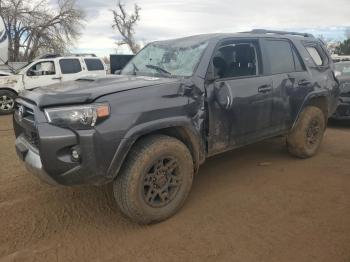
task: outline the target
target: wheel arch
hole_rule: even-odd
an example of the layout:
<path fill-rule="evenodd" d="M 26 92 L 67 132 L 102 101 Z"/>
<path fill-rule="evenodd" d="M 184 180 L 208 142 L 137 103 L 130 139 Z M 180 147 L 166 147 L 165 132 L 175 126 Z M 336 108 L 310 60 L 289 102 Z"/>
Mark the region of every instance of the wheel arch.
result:
<path fill-rule="evenodd" d="M 0 87 L 0 91 L 3 90 L 9 91 L 15 94 L 17 95 L 15 96 L 18 96 L 18 92 L 11 88 L 5 87 Z"/>
<path fill-rule="evenodd" d="M 328 114 L 329 110 L 328 105 L 328 93 L 324 92 L 320 93 L 310 93 L 305 99 L 293 123 L 292 129 L 295 126 L 299 118 L 302 111 L 308 106 L 313 106 L 317 107 L 321 109 L 325 117 L 325 122 L 327 122 L 328 118 Z"/>
<path fill-rule="evenodd" d="M 197 172 L 200 164 L 204 162 L 206 153 L 205 152 L 205 147 L 200 134 L 195 128 L 190 120 L 185 117 L 178 118 L 168 119 L 154 122 L 146 123 L 136 126 L 129 130 L 115 152 L 112 162 L 107 172 L 107 176 L 113 179 L 117 176 L 124 162 L 132 147 L 139 141 L 147 136 L 159 134 L 166 135 L 177 139 L 184 143 L 189 150 L 193 158 L 194 166 L 194 171 Z"/>

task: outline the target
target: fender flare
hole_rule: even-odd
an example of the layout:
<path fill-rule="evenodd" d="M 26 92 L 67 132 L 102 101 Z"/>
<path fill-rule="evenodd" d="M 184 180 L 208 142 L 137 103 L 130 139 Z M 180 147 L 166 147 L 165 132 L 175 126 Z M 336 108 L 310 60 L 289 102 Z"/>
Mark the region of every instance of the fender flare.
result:
<path fill-rule="evenodd" d="M 329 94 L 328 91 L 324 90 L 325 91 L 315 91 L 308 94 L 305 98 L 295 118 L 293 122 L 292 129 L 294 128 L 296 124 L 299 119 L 301 113 L 304 109 L 310 102 L 312 100 L 316 98 L 324 98 L 328 99 Z M 327 116 L 326 116 L 327 118 L 329 117 Z"/>
<path fill-rule="evenodd" d="M 137 140 L 146 135 L 169 128 L 183 128 L 187 131 L 191 138 L 191 144 L 189 149 L 194 159 L 195 171 L 198 170 L 199 165 L 204 162 L 205 156 L 205 147 L 201 137 L 200 133 L 196 130 L 194 125 L 190 118 L 182 116 L 183 117 L 174 117 L 157 120 L 143 123 L 135 126 L 128 130 L 124 137 L 121 141 L 114 155 L 111 163 L 108 169 L 107 174 L 107 178 L 113 179 L 117 176 L 130 150 Z M 190 146 L 186 144 L 187 148 Z"/>

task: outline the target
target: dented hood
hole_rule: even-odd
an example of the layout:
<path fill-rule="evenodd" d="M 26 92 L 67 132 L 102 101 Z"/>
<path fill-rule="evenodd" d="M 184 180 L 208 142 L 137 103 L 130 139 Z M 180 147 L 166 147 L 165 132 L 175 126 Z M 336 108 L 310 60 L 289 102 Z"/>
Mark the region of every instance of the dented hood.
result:
<path fill-rule="evenodd" d="M 160 78 L 141 76 L 131 76 L 113 75 L 111 76 L 96 78 L 86 78 L 68 82 L 37 88 L 33 90 L 24 92 L 19 96 L 25 99 L 33 101 L 36 105 L 40 107 L 75 104 L 92 102 L 102 96 L 127 90 L 150 86 L 179 82 L 179 79 L 173 78 Z"/>

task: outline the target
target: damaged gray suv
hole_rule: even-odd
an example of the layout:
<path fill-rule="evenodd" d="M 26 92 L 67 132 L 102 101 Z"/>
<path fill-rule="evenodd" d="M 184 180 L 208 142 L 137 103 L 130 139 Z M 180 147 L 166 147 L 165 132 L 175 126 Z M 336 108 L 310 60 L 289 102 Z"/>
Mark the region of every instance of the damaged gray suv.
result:
<path fill-rule="evenodd" d="M 176 213 L 184 203 L 191 189 L 194 174 L 198 172 L 199 167 L 208 157 L 272 137 L 285 136 L 289 153 L 300 158 L 307 158 L 315 155 L 322 141 L 328 117 L 332 115 L 337 105 L 339 85 L 334 73 L 334 64 L 322 43 L 311 35 L 277 31 L 256 30 L 246 33 L 201 35 L 173 40 L 150 43 L 136 55 L 118 75 L 94 79 L 86 78 L 67 83 L 40 88 L 22 93 L 16 101 L 14 120 L 17 153 L 30 171 L 51 184 L 72 185 L 89 184 L 98 185 L 113 182 L 114 196 L 122 212 L 134 221 L 145 224 L 162 221 Z"/>

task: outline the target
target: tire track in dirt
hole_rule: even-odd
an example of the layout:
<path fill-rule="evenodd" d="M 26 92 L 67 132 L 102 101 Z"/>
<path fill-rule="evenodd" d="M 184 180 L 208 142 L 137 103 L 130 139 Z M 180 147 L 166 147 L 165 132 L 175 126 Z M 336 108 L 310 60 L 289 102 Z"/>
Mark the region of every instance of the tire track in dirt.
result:
<path fill-rule="evenodd" d="M 121 215 L 114 201 L 111 191 L 111 185 L 100 187 L 52 187 L 41 182 L 35 177 L 27 173 L 15 156 L 13 134 L 0 137 L 0 261 L 195 261 L 350 261 L 350 150 L 350 133 L 342 127 L 335 126 L 328 130 L 319 155 L 309 160 L 301 160 L 290 157 L 285 148 L 283 139 L 274 139 L 211 158 L 200 170 L 194 181 L 193 189 L 184 207 L 177 215 L 162 223 L 150 226 L 141 226 L 131 223 Z M 0 129 L 5 124 L 10 126 L 10 117 L 5 122 L 0 116 Z"/>

